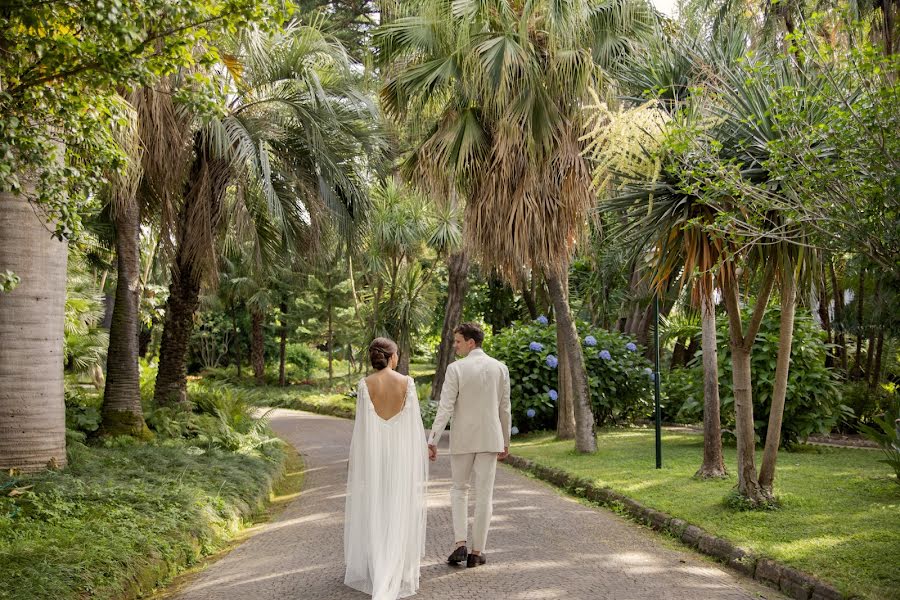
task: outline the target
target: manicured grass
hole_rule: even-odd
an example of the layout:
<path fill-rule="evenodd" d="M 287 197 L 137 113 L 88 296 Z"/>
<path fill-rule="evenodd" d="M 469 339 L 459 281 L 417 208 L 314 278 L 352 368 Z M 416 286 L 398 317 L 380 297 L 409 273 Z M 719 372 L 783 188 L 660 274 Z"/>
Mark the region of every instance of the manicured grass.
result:
<path fill-rule="evenodd" d="M 514 438 L 512 453 L 548 466 L 559 468 L 629 496 L 647 506 L 676 516 L 761 555 L 770 557 L 817 576 L 842 590 L 869 599 L 900 599 L 900 488 L 886 465 L 877 462 L 881 453 L 865 450 L 802 447 L 798 452 L 780 452 L 776 477 L 776 492 L 781 502 L 780 510 L 761 512 L 738 512 L 724 506 L 723 499 L 736 484 L 734 448 L 725 447 L 726 465 L 731 475 L 727 480 L 705 481 L 692 478 L 702 460 L 702 436 L 667 432 L 663 438 L 663 470 L 654 469 L 654 438 L 651 430 L 605 430 L 598 435 L 598 452 L 592 456 L 576 455 L 571 442 L 557 442 L 552 434 L 535 434 Z"/>
<path fill-rule="evenodd" d="M 133 597 L 139 592 L 146 593 L 181 569 L 216 551 L 238 532 L 246 520 L 261 510 L 282 464 L 283 452 L 279 446 L 266 446 L 264 456 L 251 456 L 210 449 L 199 455 L 187 449 L 186 444 L 168 441 L 157 445 L 150 444 L 97 447 L 70 444 L 70 467 L 62 471 L 14 478 L 0 477 L 0 598 L 13 600 L 105 598 Z M 9 489 L 34 486 L 20 495 L 8 496 Z"/>

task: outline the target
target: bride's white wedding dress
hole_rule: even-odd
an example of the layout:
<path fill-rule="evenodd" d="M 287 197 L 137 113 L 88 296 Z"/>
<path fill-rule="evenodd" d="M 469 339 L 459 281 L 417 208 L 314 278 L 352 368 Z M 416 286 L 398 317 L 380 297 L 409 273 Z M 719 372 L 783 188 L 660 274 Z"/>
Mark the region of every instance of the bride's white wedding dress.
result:
<path fill-rule="evenodd" d="M 418 591 L 420 563 L 424 553 L 425 541 L 428 462 L 426 441 L 414 381 L 409 377 L 404 406 L 399 413 L 387 420 L 377 415 L 364 379 L 358 385 L 356 416 L 350 452 L 345 515 L 344 546 L 346 567 L 345 585 L 372 595 L 375 600 L 392 600 L 413 595 Z"/>

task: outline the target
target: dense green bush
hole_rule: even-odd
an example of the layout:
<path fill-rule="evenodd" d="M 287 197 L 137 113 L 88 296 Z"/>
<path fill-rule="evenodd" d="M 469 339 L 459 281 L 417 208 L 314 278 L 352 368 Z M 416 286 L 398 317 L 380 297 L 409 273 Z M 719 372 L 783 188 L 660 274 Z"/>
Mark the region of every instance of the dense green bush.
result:
<path fill-rule="evenodd" d="M 557 420 L 556 411 L 558 392 L 556 336 L 555 327 L 540 321 L 529 323 L 515 323 L 488 341 L 485 346 L 487 353 L 508 365 L 510 372 L 513 421 L 516 430 L 522 432 L 541 429 L 555 429 Z M 624 422 L 649 414 L 651 394 L 650 366 L 632 340 L 626 336 L 581 324 L 579 328 L 589 379 L 593 407 L 598 425 L 605 425 L 614 422 Z"/>
<path fill-rule="evenodd" d="M 322 360 L 321 353 L 305 344 L 299 343 L 292 343 L 286 345 L 286 361 L 295 366 L 297 370 L 299 378 L 303 380 L 310 380 L 315 369 L 319 367 Z"/>
<path fill-rule="evenodd" d="M 867 382 L 843 382 L 839 387 L 842 403 L 848 406 L 854 414 L 843 422 L 841 429 L 850 432 L 859 431 L 861 425 L 873 423 L 875 418 L 890 408 L 892 402 L 897 402 L 897 386 L 892 383 L 881 384 L 874 390 L 870 388 Z"/>
<path fill-rule="evenodd" d="M 808 310 L 797 307 L 791 356 L 791 363 L 782 429 L 782 445 L 788 447 L 816 432 L 827 433 L 842 419 L 851 414 L 848 408 L 840 403 L 840 396 L 834 375 L 825 365 L 825 335 L 813 320 Z M 776 360 L 779 342 L 780 308 L 772 305 L 766 312 L 751 357 L 755 427 L 760 440 L 766 436 L 775 376 Z M 697 364 L 690 368 L 663 373 L 661 384 L 666 406 L 665 414 L 676 421 L 691 422 L 702 420 L 703 382 L 702 364 Z M 727 431 L 734 427 L 732 371 L 727 319 L 721 318 L 717 324 L 720 396 L 723 424 Z"/>
<path fill-rule="evenodd" d="M 703 380 L 702 365 L 694 368 L 677 368 L 661 374 L 661 404 L 662 420 L 671 423 L 695 423 L 703 419 L 704 400 L 703 395 Z"/>

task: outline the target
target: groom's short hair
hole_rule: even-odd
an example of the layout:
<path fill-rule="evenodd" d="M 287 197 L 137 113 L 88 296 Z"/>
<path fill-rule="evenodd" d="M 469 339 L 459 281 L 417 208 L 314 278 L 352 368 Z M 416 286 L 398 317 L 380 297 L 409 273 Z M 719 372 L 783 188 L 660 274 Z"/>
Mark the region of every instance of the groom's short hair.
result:
<path fill-rule="evenodd" d="M 462 335 L 465 340 L 474 340 L 477 346 L 481 346 L 485 336 L 483 331 L 479 325 L 471 322 L 467 322 L 459 325 L 454 329 L 454 333 Z"/>

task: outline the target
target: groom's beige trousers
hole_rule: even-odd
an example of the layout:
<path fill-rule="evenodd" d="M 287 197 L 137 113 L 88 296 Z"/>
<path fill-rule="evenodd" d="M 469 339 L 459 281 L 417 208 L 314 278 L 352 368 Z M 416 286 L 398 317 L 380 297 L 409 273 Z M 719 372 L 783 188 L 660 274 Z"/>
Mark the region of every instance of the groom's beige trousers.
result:
<path fill-rule="evenodd" d="M 493 490 L 497 465 L 497 452 L 475 453 L 451 454 L 452 485 L 451 492 L 451 502 L 455 541 L 468 541 L 471 551 L 484 552 L 490 521 L 492 516 Z M 474 473 L 475 518 L 472 538 L 467 537 L 468 523 L 468 505 L 470 482 Z"/>

